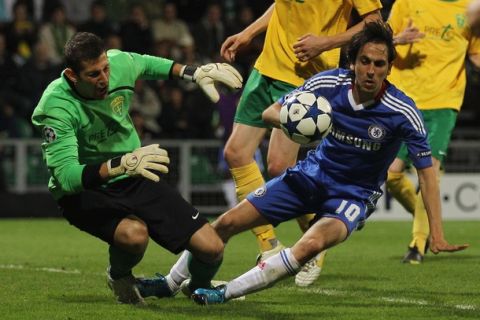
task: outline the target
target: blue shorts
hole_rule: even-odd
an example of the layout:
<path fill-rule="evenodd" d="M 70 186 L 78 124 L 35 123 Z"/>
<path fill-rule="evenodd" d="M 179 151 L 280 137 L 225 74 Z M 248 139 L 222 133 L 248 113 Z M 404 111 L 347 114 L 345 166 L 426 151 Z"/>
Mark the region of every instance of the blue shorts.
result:
<path fill-rule="evenodd" d="M 341 220 L 347 228 L 349 236 L 353 231 L 362 227 L 369 213 L 369 209 L 368 202 L 357 198 L 351 197 L 344 193 L 338 193 L 338 196 L 327 191 L 329 184 L 325 184 L 325 187 L 319 186 L 310 189 L 310 195 L 317 194 L 317 196 L 305 196 L 298 190 L 294 190 L 294 188 L 289 180 L 289 172 L 286 173 L 269 181 L 263 186 L 248 195 L 247 199 L 259 212 L 263 216 L 274 226 L 286 221 L 293 219 L 305 214 L 314 213 L 317 215 L 311 223 L 317 222 L 320 218 L 325 217 L 335 218 Z"/>

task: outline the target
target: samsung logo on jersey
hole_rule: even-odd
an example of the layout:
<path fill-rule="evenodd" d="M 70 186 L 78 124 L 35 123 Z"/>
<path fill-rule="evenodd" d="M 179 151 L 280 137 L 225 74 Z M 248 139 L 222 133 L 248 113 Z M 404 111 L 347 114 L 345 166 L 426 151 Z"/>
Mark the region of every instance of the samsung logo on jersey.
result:
<path fill-rule="evenodd" d="M 381 146 L 380 142 L 371 141 L 360 138 L 344 132 L 335 128 L 336 127 L 332 127 L 330 134 L 332 136 L 337 140 L 343 143 L 348 144 L 361 149 L 369 151 L 376 151 L 380 150 Z"/>

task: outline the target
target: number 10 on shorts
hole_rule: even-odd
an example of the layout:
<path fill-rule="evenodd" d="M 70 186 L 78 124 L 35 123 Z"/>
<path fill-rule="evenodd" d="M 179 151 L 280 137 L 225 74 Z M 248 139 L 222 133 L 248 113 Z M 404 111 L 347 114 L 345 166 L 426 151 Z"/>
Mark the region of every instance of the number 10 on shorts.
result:
<path fill-rule="evenodd" d="M 354 220 L 359 216 L 361 212 L 361 208 L 356 204 L 348 201 L 343 199 L 340 205 L 336 210 L 335 212 L 340 215 L 340 214 L 344 215 L 350 222 L 356 221 Z"/>

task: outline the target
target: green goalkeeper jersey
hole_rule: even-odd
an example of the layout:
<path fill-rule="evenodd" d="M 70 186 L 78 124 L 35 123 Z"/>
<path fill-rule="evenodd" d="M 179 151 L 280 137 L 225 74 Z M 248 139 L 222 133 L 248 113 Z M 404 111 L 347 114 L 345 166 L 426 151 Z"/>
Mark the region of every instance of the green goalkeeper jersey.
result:
<path fill-rule="evenodd" d="M 104 100 L 91 100 L 80 97 L 72 88 L 64 74 L 49 85 L 43 94 L 32 116 L 32 121 L 35 127 L 40 130 L 44 139 L 42 146 L 43 157 L 51 176 L 49 183 L 49 189 L 57 200 L 67 194 L 73 194 L 83 191 L 82 178 L 82 172 L 85 166 L 91 164 L 99 164 L 109 159 L 132 151 L 141 145 L 140 140 L 129 115 L 130 104 L 134 91 L 135 82 L 138 78 L 147 79 L 168 79 L 174 61 L 162 58 L 125 52 L 117 50 L 108 50 L 107 55 L 110 66 L 110 73 L 108 95 Z"/>

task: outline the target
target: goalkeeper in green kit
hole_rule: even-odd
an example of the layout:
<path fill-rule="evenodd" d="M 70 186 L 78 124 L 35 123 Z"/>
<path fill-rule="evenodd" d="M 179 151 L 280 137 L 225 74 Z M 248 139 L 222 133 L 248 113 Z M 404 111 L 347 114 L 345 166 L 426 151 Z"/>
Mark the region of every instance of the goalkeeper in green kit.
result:
<path fill-rule="evenodd" d="M 174 189 L 161 179 L 160 174 L 168 172 L 169 157 L 167 152 L 157 144 L 141 147 L 140 139 L 128 114 L 135 82 L 138 78 L 149 79 L 168 79 L 176 77 L 197 83 L 214 103 L 220 99 L 214 85 L 218 81 L 234 88 L 241 88 L 243 79 L 234 68 L 227 64 L 209 64 L 198 67 L 182 65 L 167 59 L 116 50 L 105 51 L 102 40 L 94 34 L 82 32 L 74 35 L 65 46 L 66 67 L 61 76 L 47 87 L 32 115 L 32 123 L 43 135 L 42 149 L 44 159 L 51 175 L 49 188 L 69 223 L 109 244 L 109 266 L 107 270 L 107 282 L 119 303 L 144 304 L 144 297 L 153 296 L 162 297 L 169 294 L 168 281 L 162 276 L 158 275 L 152 278 L 135 278 L 131 270 L 142 260 L 149 238 L 175 254 L 187 249 L 194 255 L 188 262 L 194 287 L 209 286 L 209 281 L 220 265 L 223 253 L 223 243 L 205 218 Z"/>

